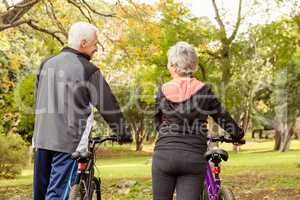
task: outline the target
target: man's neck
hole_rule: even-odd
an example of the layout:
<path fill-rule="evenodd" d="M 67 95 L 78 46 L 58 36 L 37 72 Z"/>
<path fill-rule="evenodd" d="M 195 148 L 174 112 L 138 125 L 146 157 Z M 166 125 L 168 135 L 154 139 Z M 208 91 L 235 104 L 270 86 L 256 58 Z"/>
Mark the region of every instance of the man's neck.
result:
<path fill-rule="evenodd" d="M 84 57 L 89 60 L 91 59 L 91 55 L 90 57 L 89 55 L 85 53 L 80 50 L 79 50 L 68 46 L 63 49 L 67 49 L 68 51 L 68 49 L 74 53 L 79 54 L 77 55 L 82 55 Z"/>

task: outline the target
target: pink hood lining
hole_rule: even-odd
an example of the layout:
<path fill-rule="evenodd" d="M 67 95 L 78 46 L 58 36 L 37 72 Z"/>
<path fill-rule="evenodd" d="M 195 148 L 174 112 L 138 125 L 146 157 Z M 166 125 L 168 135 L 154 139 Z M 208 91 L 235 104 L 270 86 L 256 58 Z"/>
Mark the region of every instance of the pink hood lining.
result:
<path fill-rule="evenodd" d="M 184 101 L 188 99 L 194 94 L 201 89 L 204 85 L 204 83 L 194 78 L 188 78 L 180 78 L 174 79 L 162 85 L 162 92 L 167 99 L 173 102 L 177 102 L 176 103 Z"/>

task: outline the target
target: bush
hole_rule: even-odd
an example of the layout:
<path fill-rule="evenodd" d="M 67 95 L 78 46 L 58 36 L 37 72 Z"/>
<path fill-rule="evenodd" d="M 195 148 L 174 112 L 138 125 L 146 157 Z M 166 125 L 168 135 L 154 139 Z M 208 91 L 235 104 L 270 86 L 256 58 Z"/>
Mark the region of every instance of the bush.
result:
<path fill-rule="evenodd" d="M 0 134 L 0 178 L 14 178 L 21 173 L 22 168 L 26 163 L 27 158 L 28 160 L 27 151 L 27 147 L 25 142 L 21 137 L 21 136 L 14 134 L 5 136 L 5 135 Z"/>
<path fill-rule="evenodd" d="M 17 128 L 17 133 L 22 136 L 22 137 L 26 142 L 31 143 L 34 126 L 34 119 L 35 121 L 34 114 L 34 88 L 35 76 L 33 75 L 27 75 L 19 82 L 14 92 L 15 92 L 15 98 L 19 113 L 19 122 Z"/>

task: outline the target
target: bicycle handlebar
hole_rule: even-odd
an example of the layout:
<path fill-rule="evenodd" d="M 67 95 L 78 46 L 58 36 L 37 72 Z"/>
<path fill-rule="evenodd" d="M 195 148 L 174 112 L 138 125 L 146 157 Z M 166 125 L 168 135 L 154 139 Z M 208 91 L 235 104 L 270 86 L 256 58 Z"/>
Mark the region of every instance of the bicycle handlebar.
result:
<path fill-rule="evenodd" d="M 96 144 L 100 144 L 106 142 L 104 141 L 109 141 L 118 142 L 119 140 L 118 136 L 114 135 L 110 135 L 112 136 L 109 136 L 105 138 L 102 139 L 101 137 L 94 137 L 89 140 L 89 142 L 94 142 Z"/>
<path fill-rule="evenodd" d="M 94 137 L 90 139 L 89 138 L 89 143 L 93 145 L 94 147 L 96 144 L 100 144 L 105 142 L 106 141 L 116 141 L 117 143 L 118 139 L 118 136 L 114 135 L 112 135 L 102 139 L 101 137 Z M 82 152 L 74 151 L 76 152 L 72 153 L 72 159 L 78 159 L 80 158 L 85 159 L 89 158 L 92 154 L 93 153 L 86 151 L 88 152 Z"/>
<path fill-rule="evenodd" d="M 208 141 L 215 142 L 221 142 L 237 144 L 242 145 L 246 143 L 246 141 L 244 139 L 237 141 L 230 138 L 226 138 L 225 136 L 208 136 L 207 139 Z"/>

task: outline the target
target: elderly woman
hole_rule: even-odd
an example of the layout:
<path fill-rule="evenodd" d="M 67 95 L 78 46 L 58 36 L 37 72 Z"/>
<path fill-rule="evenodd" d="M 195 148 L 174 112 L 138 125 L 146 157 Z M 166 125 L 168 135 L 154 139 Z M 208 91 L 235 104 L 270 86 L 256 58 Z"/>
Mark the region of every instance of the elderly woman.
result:
<path fill-rule="evenodd" d="M 156 100 L 156 104 L 155 123 L 159 136 L 155 146 L 152 164 L 153 196 L 153 200 L 172 200 L 175 188 L 177 200 L 199 200 L 203 189 L 203 185 L 206 167 L 206 162 L 203 155 L 207 149 L 207 119 L 210 115 L 224 130 L 230 134 L 231 138 L 237 141 L 241 139 L 244 135 L 243 131 L 223 108 L 209 86 L 193 77 L 193 73 L 196 69 L 197 63 L 197 56 L 194 48 L 186 42 L 179 42 L 168 50 L 168 69 L 172 77 L 172 80 L 162 85 L 158 92 Z"/>

